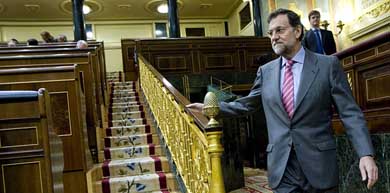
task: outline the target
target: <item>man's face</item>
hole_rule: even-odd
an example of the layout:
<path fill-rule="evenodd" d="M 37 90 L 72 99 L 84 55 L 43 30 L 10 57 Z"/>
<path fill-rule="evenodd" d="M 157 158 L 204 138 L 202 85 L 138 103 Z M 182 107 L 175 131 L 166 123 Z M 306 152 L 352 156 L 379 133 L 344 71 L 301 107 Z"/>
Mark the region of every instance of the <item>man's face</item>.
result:
<path fill-rule="evenodd" d="M 309 21 L 311 26 L 317 28 L 319 28 L 320 24 L 320 15 L 316 14 L 314 14 L 310 16 Z"/>
<path fill-rule="evenodd" d="M 275 53 L 279 55 L 284 56 L 290 55 L 294 51 L 294 47 L 297 47 L 300 43 L 298 40 L 301 33 L 301 29 L 300 27 L 294 28 L 290 25 L 288 19 L 287 15 L 278 15 L 278 16 L 270 21 L 268 34 L 271 40 L 272 47 Z"/>

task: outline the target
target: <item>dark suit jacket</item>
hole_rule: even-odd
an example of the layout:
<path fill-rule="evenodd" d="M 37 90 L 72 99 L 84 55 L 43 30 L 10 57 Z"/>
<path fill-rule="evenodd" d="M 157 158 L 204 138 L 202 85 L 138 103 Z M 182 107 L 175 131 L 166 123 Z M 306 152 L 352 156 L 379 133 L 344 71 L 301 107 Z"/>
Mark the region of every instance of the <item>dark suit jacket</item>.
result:
<path fill-rule="evenodd" d="M 291 120 L 283 107 L 280 86 L 280 79 L 281 57 L 274 60 L 260 67 L 257 73 L 257 77 L 249 95 L 229 103 L 220 102 L 221 116 L 240 116 L 249 114 L 263 107 L 266 118 L 269 141 L 266 151 L 268 152 L 268 177 L 271 188 L 275 188 L 279 185 L 284 173 L 292 146 L 294 145 L 297 158 L 306 177 L 312 186 L 319 189 L 325 189 L 337 186 L 339 177 L 336 155 L 336 144 L 332 127 L 332 104 L 336 107 L 350 140 L 359 157 L 374 154 L 373 148 L 364 117 L 354 98 L 342 67 L 336 57 L 316 54 L 306 49 L 300 84 L 298 92 L 293 116 Z"/>
<path fill-rule="evenodd" d="M 333 35 L 331 31 L 321 29 L 320 32 L 321 32 L 322 44 L 326 55 L 330 55 L 336 52 L 336 48 L 335 41 L 333 37 Z M 304 37 L 302 41 L 302 45 L 306 48 L 314 52 L 316 52 L 316 36 L 314 31 L 312 30 L 310 30 L 306 32 Z"/>

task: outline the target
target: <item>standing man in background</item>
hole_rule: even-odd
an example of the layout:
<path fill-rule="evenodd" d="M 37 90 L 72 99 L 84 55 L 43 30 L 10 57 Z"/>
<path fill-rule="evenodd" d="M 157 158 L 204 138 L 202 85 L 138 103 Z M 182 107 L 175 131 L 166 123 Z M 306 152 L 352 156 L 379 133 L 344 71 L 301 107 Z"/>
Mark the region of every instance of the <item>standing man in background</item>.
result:
<path fill-rule="evenodd" d="M 336 144 L 332 124 L 332 104 L 336 108 L 343 123 L 347 134 L 359 158 L 359 164 L 362 180 L 367 180 L 367 185 L 369 189 L 375 184 L 378 178 L 378 169 L 373 158 L 374 150 L 363 114 L 354 99 L 343 69 L 336 57 L 317 54 L 303 48 L 301 42 L 303 35 L 303 26 L 298 15 L 292 11 L 285 9 L 277 9 L 268 16 L 269 28 L 268 32 L 274 52 L 281 57 L 259 67 L 256 79 L 249 95 L 228 103 L 220 102 L 220 116 L 225 117 L 234 117 L 245 116 L 262 108 L 264 109 L 267 124 L 269 143 L 266 150 L 268 155 L 267 167 L 269 185 L 275 193 L 338 193 L 339 174 L 336 153 Z M 201 111 L 204 105 L 200 103 L 194 103 L 186 106 L 197 111 Z"/>
<path fill-rule="evenodd" d="M 335 41 L 333 37 L 333 33 L 330 31 L 322 29 L 320 29 L 320 12 L 316 10 L 312 10 L 309 14 L 308 17 L 311 26 L 311 30 L 307 31 L 302 42 L 303 46 L 312 51 L 317 53 L 322 54 L 330 55 L 336 52 L 336 48 Z"/>

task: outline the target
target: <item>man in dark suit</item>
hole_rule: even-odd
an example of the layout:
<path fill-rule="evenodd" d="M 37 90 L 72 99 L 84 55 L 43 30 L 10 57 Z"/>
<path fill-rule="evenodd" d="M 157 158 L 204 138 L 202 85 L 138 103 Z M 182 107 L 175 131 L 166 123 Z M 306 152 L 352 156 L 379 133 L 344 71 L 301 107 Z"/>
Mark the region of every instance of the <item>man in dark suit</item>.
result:
<path fill-rule="evenodd" d="M 320 12 L 316 10 L 312 10 L 309 14 L 308 18 L 311 26 L 311 29 L 306 32 L 304 37 L 302 41 L 303 46 L 312 51 L 317 53 L 322 54 L 330 55 L 336 52 L 336 47 L 332 32 L 327 30 L 321 29 L 320 28 Z"/>
<path fill-rule="evenodd" d="M 221 116 L 244 116 L 257 110 L 262 107 L 265 113 L 267 123 L 269 142 L 266 150 L 268 154 L 268 175 L 269 185 L 275 193 L 338 193 L 338 169 L 336 155 L 336 144 L 332 127 L 332 104 L 337 109 L 349 137 L 360 159 L 360 169 L 363 180 L 367 180 L 367 187 L 371 188 L 378 179 L 378 169 L 373 158 L 374 151 L 363 114 L 354 100 L 352 93 L 341 65 L 336 57 L 317 54 L 303 48 L 301 42 L 303 35 L 303 26 L 298 15 L 290 10 L 278 9 L 270 14 L 268 18 L 269 28 L 268 32 L 274 52 L 280 57 L 258 68 L 256 79 L 249 95 L 228 103 L 220 102 Z M 202 103 L 195 103 L 186 106 L 199 112 L 203 107 Z"/>

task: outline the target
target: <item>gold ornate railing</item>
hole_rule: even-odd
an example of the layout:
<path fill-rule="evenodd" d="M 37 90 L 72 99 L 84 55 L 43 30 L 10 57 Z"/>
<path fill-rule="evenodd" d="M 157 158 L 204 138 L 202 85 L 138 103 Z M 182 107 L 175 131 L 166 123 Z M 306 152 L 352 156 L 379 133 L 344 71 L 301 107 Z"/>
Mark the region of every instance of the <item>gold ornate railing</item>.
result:
<path fill-rule="evenodd" d="M 184 93 L 183 93 L 185 97 L 189 100 L 190 100 L 190 92 L 189 79 L 188 75 L 183 75 L 182 79 L 183 85 L 183 89 Z"/>
<path fill-rule="evenodd" d="M 209 132 L 205 132 L 207 125 L 207 118 L 201 114 L 186 110 L 185 105 L 191 103 L 184 97 L 159 73 L 141 56 L 139 56 L 140 79 L 141 87 L 163 136 L 181 177 L 188 193 L 225 193 L 220 160 L 223 148 L 220 142 L 222 131 L 215 128 Z"/>

